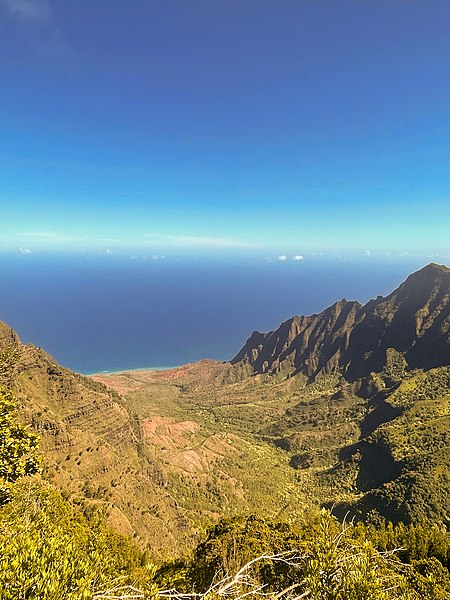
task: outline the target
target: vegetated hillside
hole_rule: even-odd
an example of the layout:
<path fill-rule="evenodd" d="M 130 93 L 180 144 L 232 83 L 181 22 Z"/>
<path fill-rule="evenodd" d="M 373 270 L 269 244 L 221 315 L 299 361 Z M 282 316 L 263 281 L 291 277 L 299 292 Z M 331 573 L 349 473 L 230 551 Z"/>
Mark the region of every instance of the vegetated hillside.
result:
<path fill-rule="evenodd" d="M 313 379 L 320 374 L 341 373 L 350 381 L 367 376 L 372 372 L 380 372 L 386 364 L 388 351 L 401 353 L 405 368 L 412 369 L 418 368 L 427 369 L 448 364 L 450 360 L 450 269 L 445 266 L 430 264 L 412 275 L 397 289 L 385 298 L 379 297 L 362 306 L 358 302 L 339 301 L 319 314 L 305 317 L 293 317 L 284 323 L 276 330 L 266 334 L 254 332 L 240 351 L 232 360 L 233 364 L 251 365 L 254 373 L 272 373 L 283 372 L 291 375 L 302 373 Z"/>
<path fill-rule="evenodd" d="M 23 345 L 15 334 L 3 323 L 0 329 L 2 346 L 14 350 L 15 358 L 10 378 L 12 387 L 21 406 L 22 416 L 41 437 L 41 449 L 45 457 L 47 475 L 67 494 L 74 497 L 91 499 L 92 503 L 103 504 L 108 511 L 110 523 L 120 532 L 133 537 L 138 531 L 143 541 L 148 541 L 149 532 L 154 531 L 153 540 L 156 548 L 164 544 L 171 548 L 184 535 L 193 531 L 183 519 L 183 511 L 159 483 L 156 466 L 140 450 L 141 432 L 121 403 L 117 394 L 101 385 L 61 367 L 44 351 L 31 345 Z M 150 503 L 156 508 L 152 511 L 142 512 Z"/>
<path fill-rule="evenodd" d="M 254 333 L 232 362 L 241 369 L 250 367 L 253 372 L 297 379 L 303 375 L 309 382 L 334 381 L 334 387 L 320 396 L 300 401 L 286 410 L 283 415 L 261 430 L 261 434 L 291 454 L 291 465 L 299 471 L 311 474 L 317 494 L 326 505 L 364 515 L 374 509 L 393 521 L 416 521 L 424 517 L 448 522 L 450 511 L 449 479 L 450 475 L 450 412 L 450 274 L 448 267 L 432 264 L 409 276 L 399 288 L 385 298 L 379 297 L 363 306 L 342 300 L 319 314 L 308 317 L 295 317 L 268 334 Z"/>
<path fill-rule="evenodd" d="M 311 504 L 297 485 L 285 454 L 269 445 L 209 426 L 202 417 L 186 407 L 175 412 L 172 408 L 182 389 L 181 382 L 166 381 L 137 403 L 98 382 L 63 368 L 42 349 L 22 344 L 16 334 L 6 325 L 0 324 L 0 351 L 7 349 L 11 359 L 9 367 L 2 370 L 4 381 L 8 380 L 18 400 L 22 417 L 41 437 L 41 450 L 45 458 L 45 475 L 70 498 L 105 508 L 109 524 L 117 531 L 135 539 L 143 547 L 149 545 L 154 556 L 168 556 L 179 555 L 192 546 L 207 524 L 223 515 L 256 512 L 282 516 L 284 511 L 298 514 Z M 221 371 L 223 365 L 211 363 L 216 371 Z"/>
<path fill-rule="evenodd" d="M 127 539 L 106 529 L 102 513 L 97 506 L 67 499 L 42 480 L 38 436 L 20 422 L 15 397 L 10 385 L 18 353 L 10 347 L 0 354 L 0 375 L 5 385 L 0 390 L 0 595 L 2 599 L 37 598 L 44 600 L 99 600 L 109 598 L 182 598 L 194 595 L 200 598 L 257 598 L 263 593 L 284 600 L 292 600 L 294 594 L 314 600 L 352 598 L 356 600 L 436 600 L 450 598 L 450 579 L 448 568 L 450 553 L 450 537 L 445 529 L 429 524 L 408 528 L 377 523 L 376 527 L 340 525 L 326 510 L 312 518 L 304 515 L 297 525 L 252 516 L 223 519 L 215 525 L 189 555 L 175 561 L 167 561 L 157 567 L 149 561 L 149 553 L 143 553 Z"/>
<path fill-rule="evenodd" d="M 304 515 L 297 525 L 252 516 L 223 519 L 215 525 L 189 555 L 175 561 L 168 561 L 157 567 L 128 540 L 107 530 L 98 507 L 68 500 L 41 479 L 38 437 L 29 428 L 19 423 L 16 400 L 10 386 L 17 356 L 15 351 L 10 348 L 0 354 L 0 374 L 5 383 L 0 392 L 0 564 L 0 596 L 5 600 L 36 597 L 45 600 L 100 600 L 106 598 L 142 598 L 152 599 L 192 595 L 193 589 L 197 598 L 257 598 L 263 592 L 281 600 L 292 600 L 293 593 L 314 600 L 352 598 L 356 600 L 437 600 L 450 598 L 450 579 L 448 568 L 450 553 L 450 539 L 447 530 L 429 523 L 407 528 L 378 522 L 375 527 L 340 525 L 326 510 L 312 518 Z"/>
<path fill-rule="evenodd" d="M 355 507 L 364 514 L 373 509 L 392 521 L 417 522 L 424 518 L 442 522 L 450 526 L 450 367 L 440 367 L 427 371 L 417 370 L 407 374 L 398 386 L 394 386 L 383 401 L 379 401 L 378 409 L 391 417 L 374 429 L 369 428 L 365 438 L 353 447 L 342 449 L 342 465 L 354 461 L 358 463 L 357 488 L 364 494 Z"/>
<path fill-rule="evenodd" d="M 449 268 L 431 265 L 413 275 L 386 299 L 379 298 L 362 307 L 356 303 L 340 302 L 318 316 L 301 318 L 276 334 L 260 334 L 262 342 L 250 351 L 248 344 L 235 364 L 203 361 L 165 372 L 135 372 L 84 377 L 62 368 L 41 349 L 23 345 L 7 326 L 0 327 L 1 346 L 15 349 L 17 357 L 8 376 L 22 405 L 22 415 L 41 435 L 47 464 L 46 475 L 71 497 L 106 507 L 110 524 L 145 545 L 149 544 L 155 556 L 179 555 L 193 545 L 206 525 L 223 516 L 255 513 L 296 523 L 323 505 L 364 516 L 375 510 L 392 520 L 417 521 L 424 517 L 446 523 L 450 512 L 448 478 L 449 399 L 450 395 L 448 337 L 449 311 Z M 267 352 L 273 368 L 257 361 Z"/>

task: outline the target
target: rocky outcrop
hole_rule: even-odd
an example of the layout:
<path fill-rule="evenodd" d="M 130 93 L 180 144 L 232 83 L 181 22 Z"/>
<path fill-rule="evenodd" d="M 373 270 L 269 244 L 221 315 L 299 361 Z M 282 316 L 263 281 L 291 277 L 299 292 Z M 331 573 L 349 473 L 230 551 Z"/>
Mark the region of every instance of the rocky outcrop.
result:
<path fill-rule="evenodd" d="M 302 372 L 312 377 L 321 372 L 329 373 L 339 370 L 340 359 L 342 355 L 348 348 L 349 334 L 355 323 L 355 319 L 361 306 L 356 302 L 349 302 L 343 299 L 320 313 L 309 316 L 295 316 L 285 322 L 276 330 L 265 334 L 254 332 L 245 345 L 238 354 L 231 362 L 234 364 L 243 363 L 251 364 L 256 373 L 275 373 L 281 371 L 287 371 L 291 374 Z"/>

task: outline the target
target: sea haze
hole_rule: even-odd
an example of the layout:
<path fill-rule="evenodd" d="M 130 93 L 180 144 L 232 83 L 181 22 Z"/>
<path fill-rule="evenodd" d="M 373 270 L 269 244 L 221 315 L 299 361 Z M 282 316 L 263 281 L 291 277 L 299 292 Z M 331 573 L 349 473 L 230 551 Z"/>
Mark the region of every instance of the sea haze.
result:
<path fill-rule="evenodd" d="M 157 260 L 110 255 L 75 256 L 17 255 L 0 256 L 2 287 L 0 299 L 0 319 L 15 329 L 23 341 L 44 347 L 62 365 L 83 373 L 141 368 L 174 366 L 204 358 L 230 360 L 253 330 L 269 331 L 292 315 L 318 312 L 340 298 L 355 299 L 363 303 L 372 297 L 390 292 L 411 272 L 432 260 L 424 258 L 380 259 L 369 257 L 351 261 L 319 257 L 306 257 L 302 261 L 257 259 L 221 260 L 161 258 Z"/>

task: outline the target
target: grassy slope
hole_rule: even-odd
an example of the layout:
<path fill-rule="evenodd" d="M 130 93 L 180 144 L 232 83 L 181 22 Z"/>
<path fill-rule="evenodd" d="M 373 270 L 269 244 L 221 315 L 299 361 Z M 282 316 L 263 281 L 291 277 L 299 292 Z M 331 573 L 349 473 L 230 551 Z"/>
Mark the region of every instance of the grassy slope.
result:
<path fill-rule="evenodd" d="M 338 504 L 366 512 L 375 507 L 391 518 L 417 519 L 423 516 L 445 520 L 449 510 L 448 487 L 449 378 L 447 367 L 424 374 L 419 371 L 408 375 L 399 385 L 392 372 L 372 377 L 368 401 L 333 376 L 309 385 L 299 376 L 284 380 L 282 375 L 249 377 L 243 368 L 205 361 L 166 373 L 133 372 L 128 374 L 84 378 L 59 367 L 46 353 L 31 346 L 20 347 L 20 358 L 14 376 L 16 393 L 22 404 L 23 418 L 40 432 L 47 461 L 47 476 L 69 495 L 106 508 L 111 526 L 137 540 L 142 547 L 150 544 L 157 556 L 171 556 L 184 552 L 196 542 L 205 525 L 220 516 L 254 512 L 267 516 L 295 521 L 322 504 Z"/>

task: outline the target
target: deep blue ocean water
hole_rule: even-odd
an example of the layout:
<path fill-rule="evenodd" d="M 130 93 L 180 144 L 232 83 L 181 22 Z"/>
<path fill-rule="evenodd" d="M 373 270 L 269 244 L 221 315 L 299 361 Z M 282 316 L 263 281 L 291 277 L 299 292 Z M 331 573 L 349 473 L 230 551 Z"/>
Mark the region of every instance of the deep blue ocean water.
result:
<path fill-rule="evenodd" d="M 424 258 L 380 259 L 369 257 L 354 261 L 312 258 L 301 261 L 270 262 L 262 258 L 250 260 L 191 259 L 137 260 L 111 255 L 76 256 L 22 255 L 0 255 L 0 319 L 15 329 L 23 341 L 44 347 L 62 365 L 83 373 L 141 368 L 174 366 L 204 358 L 228 360 L 238 351 L 253 330 L 267 331 L 275 328 L 284 320 L 295 314 L 309 314 L 320 311 L 340 298 L 355 299 L 363 303 L 376 295 L 389 293 L 410 273 L 431 261 Z"/>

